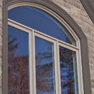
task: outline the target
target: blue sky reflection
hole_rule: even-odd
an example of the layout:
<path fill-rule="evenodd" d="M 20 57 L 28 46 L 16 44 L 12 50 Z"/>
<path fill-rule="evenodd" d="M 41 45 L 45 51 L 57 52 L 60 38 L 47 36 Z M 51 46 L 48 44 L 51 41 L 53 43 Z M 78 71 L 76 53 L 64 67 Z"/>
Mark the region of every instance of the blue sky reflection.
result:
<path fill-rule="evenodd" d="M 30 27 L 41 32 L 49 35 L 61 40 L 70 44 L 71 44 L 75 45 L 75 41 L 74 39 L 65 27 L 59 23 L 56 19 L 49 14 L 37 8 L 36 8 L 29 6 L 19 6 L 21 7 L 17 7 L 12 9 L 8 11 L 8 18 L 9 18 L 20 23 Z"/>

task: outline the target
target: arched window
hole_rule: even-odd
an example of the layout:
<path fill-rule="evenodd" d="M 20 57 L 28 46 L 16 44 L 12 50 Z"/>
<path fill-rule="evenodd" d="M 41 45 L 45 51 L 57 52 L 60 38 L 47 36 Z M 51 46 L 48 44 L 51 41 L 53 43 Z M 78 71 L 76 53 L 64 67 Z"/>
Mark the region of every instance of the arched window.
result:
<path fill-rule="evenodd" d="M 85 93 L 83 77 L 82 65 L 81 50 L 81 45 L 80 47 L 81 40 L 79 36 L 74 31 L 71 27 L 59 14 L 55 12 L 51 9 L 41 4 L 39 4 L 32 2 L 22 2 L 24 3 L 19 3 L 10 5 L 10 3 L 9 2 L 8 13 L 8 21 L 7 44 L 8 50 L 5 52 L 8 52 L 7 59 L 7 70 L 6 68 L 5 72 L 7 75 L 7 82 L 6 87 L 7 91 L 5 91 L 9 94 L 38 94 L 87 94 Z M 8 73 L 6 73 L 7 71 L 8 69 Z"/>

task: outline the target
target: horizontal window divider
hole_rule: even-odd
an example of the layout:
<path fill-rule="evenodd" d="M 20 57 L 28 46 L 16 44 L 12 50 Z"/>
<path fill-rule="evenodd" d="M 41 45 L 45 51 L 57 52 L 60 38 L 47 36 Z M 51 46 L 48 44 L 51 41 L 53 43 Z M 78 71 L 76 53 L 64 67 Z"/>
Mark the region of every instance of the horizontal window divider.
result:
<path fill-rule="evenodd" d="M 68 49 L 76 52 L 77 50 L 78 52 L 79 48 L 69 44 L 62 41 L 58 40 L 59 45 Z"/>
<path fill-rule="evenodd" d="M 48 41 L 55 43 L 56 40 L 55 40 L 47 35 L 46 34 L 42 34 L 38 32 L 39 33 L 35 33 L 35 36 L 39 37 Z"/>
<path fill-rule="evenodd" d="M 38 31 L 29 27 L 19 23 L 10 19 L 8 19 L 8 23 L 9 25 L 19 29 L 21 30 L 29 33 L 31 30 L 31 32 L 34 31 L 35 35 L 40 37 L 49 41 L 54 42 L 58 41 L 61 46 L 69 49 L 75 51 L 79 50 L 79 48 L 75 46 L 72 45 L 60 40 L 48 35 Z"/>
<path fill-rule="evenodd" d="M 8 25 L 12 26 L 19 29 L 24 31 L 26 32 L 35 31 L 29 27 L 19 23 L 10 19 L 8 19 Z"/>
<path fill-rule="evenodd" d="M 48 35 L 35 30 L 34 32 L 36 32 L 36 35 L 41 35 L 49 38 L 50 39 L 55 40 L 53 41 L 58 41 L 58 42 L 67 46 L 71 47 L 76 50 L 79 50 L 79 48 L 67 43 L 58 39 L 52 37 Z"/>
<path fill-rule="evenodd" d="M 34 31 L 36 32 L 35 35 L 45 39 L 52 42 L 54 42 L 58 41 L 59 45 L 60 45 L 71 50 L 76 51 L 80 49 L 76 47 L 67 43 L 54 38 L 50 36 L 39 32 L 40 31 Z M 51 40 L 52 40 L 53 41 L 51 41 Z"/>

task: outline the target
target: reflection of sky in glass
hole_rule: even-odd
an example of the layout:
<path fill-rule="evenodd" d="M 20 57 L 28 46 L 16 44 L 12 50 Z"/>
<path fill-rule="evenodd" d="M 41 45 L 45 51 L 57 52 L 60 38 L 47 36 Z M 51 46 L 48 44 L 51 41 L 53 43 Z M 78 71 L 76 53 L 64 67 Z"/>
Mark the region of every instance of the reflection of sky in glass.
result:
<path fill-rule="evenodd" d="M 15 28 L 11 26 L 8 26 L 8 35 L 12 35 L 12 36 L 9 41 L 13 40 L 13 38 L 17 38 L 17 40 L 13 43 L 16 44 L 18 43 L 18 48 L 16 50 L 16 56 L 21 55 L 27 55 L 28 53 L 28 33 L 25 32 Z"/>
<path fill-rule="evenodd" d="M 35 37 L 35 48 L 36 62 L 36 82 L 37 94 L 55 94 L 55 90 L 54 77 L 54 67 L 53 62 L 54 64 L 53 57 L 54 59 L 53 54 L 53 43 L 47 41 L 39 38 L 37 37 Z"/>
<path fill-rule="evenodd" d="M 39 9 L 29 6 L 21 6 L 19 7 L 14 8 L 10 10 L 9 10 L 8 14 L 8 18 L 12 19 L 13 20 L 23 24 L 39 31 L 54 37 L 59 39 L 65 42 L 75 45 L 75 41 L 71 35 L 65 28 L 65 27 L 60 24 L 55 18 L 43 11 Z"/>
<path fill-rule="evenodd" d="M 75 88 L 76 90 L 76 84 L 77 84 L 74 79 L 75 79 L 76 74 L 75 76 L 74 72 L 74 68 L 73 67 L 75 62 L 74 61 L 75 57 L 74 59 L 74 52 L 62 47 L 59 48 L 60 54 L 60 67 L 61 81 L 61 90 L 62 94 L 75 94 L 76 93 Z"/>
<path fill-rule="evenodd" d="M 10 26 L 8 26 L 8 38 L 9 36 L 8 41 L 8 94 L 29 94 L 29 75 L 28 70 L 29 72 L 28 68 L 29 70 L 28 66 L 29 68 L 28 59 L 28 33 L 25 32 Z"/>

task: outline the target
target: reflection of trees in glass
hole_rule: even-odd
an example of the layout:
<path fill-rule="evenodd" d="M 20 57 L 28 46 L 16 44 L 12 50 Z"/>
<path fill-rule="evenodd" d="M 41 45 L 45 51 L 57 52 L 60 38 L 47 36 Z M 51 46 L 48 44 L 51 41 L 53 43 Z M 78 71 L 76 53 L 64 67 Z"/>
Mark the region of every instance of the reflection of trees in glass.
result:
<path fill-rule="evenodd" d="M 15 42 L 17 39 L 18 38 L 14 38 L 14 39 L 10 41 L 10 40 L 12 36 L 9 36 L 8 49 L 8 94 L 29 94 L 29 81 L 28 66 L 28 55 L 22 55 L 16 56 L 16 49 L 20 48 L 19 47 L 17 43 L 16 45 Z M 51 94 L 55 94 L 54 88 L 55 90 L 54 77 L 54 71 L 53 60 L 52 43 L 51 45 L 48 41 L 47 44 L 48 50 L 42 53 L 38 53 L 36 56 L 36 76 L 37 90 L 37 94 L 47 94 L 47 93 Z M 65 70 L 61 70 L 64 69 L 65 68 L 67 69 L 65 73 L 67 74 L 65 75 L 61 75 L 61 80 L 62 88 L 62 94 L 75 94 L 74 85 L 74 80 L 73 63 L 73 52 L 62 47 L 60 47 L 60 61 L 61 73 L 63 74 Z M 42 60 L 47 60 L 48 62 L 41 63 Z M 65 89 L 66 91 L 67 92 L 63 93 Z"/>
<path fill-rule="evenodd" d="M 61 47 L 60 47 L 59 51 L 60 49 L 60 64 L 61 78 L 61 82 L 62 94 L 64 93 L 62 92 L 66 92 L 63 94 L 75 94 L 74 85 L 74 77 L 73 64 L 73 52 L 65 48 Z"/>
<path fill-rule="evenodd" d="M 51 72 L 52 73 L 51 71 L 53 70 L 51 70 L 52 66 L 52 64 L 45 64 L 47 65 L 40 66 L 36 66 L 36 78 L 37 88 L 36 86 L 37 90 L 37 94 L 43 94 L 44 91 L 44 93 L 47 92 L 45 93 L 50 92 L 48 93 L 53 92 L 53 85 L 52 81 L 49 81 L 54 79 L 50 79 L 52 76 Z"/>
<path fill-rule="evenodd" d="M 22 55 L 16 56 L 16 49 L 19 48 L 18 44 L 15 44 L 15 42 L 17 39 L 18 38 L 14 38 L 14 39 L 10 41 L 10 40 L 12 37 L 13 36 L 8 36 L 8 94 L 29 94 L 29 85 L 28 81 L 29 83 L 28 68 L 28 55 Z"/>
<path fill-rule="evenodd" d="M 53 70 L 54 72 L 53 67 L 53 57 L 52 53 L 53 55 L 52 50 L 52 43 L 45 41 L 47 49 L 48 50 L 43 51 L 42 53 L 40 50 L 38 54 L 36 54 L 36 82 L 37 86 L 36 84 L 37 88 L 36 86 L 37 90 L 37 94 L 55 94 L 54 89 L 55 85 L 54 87 L 54 75 Z"/>
<path fill-rule="evenodd" d="M 72 44 L 72 42 L 67 36 L 65 42 L 70 43 L 68 44 Z"/>

